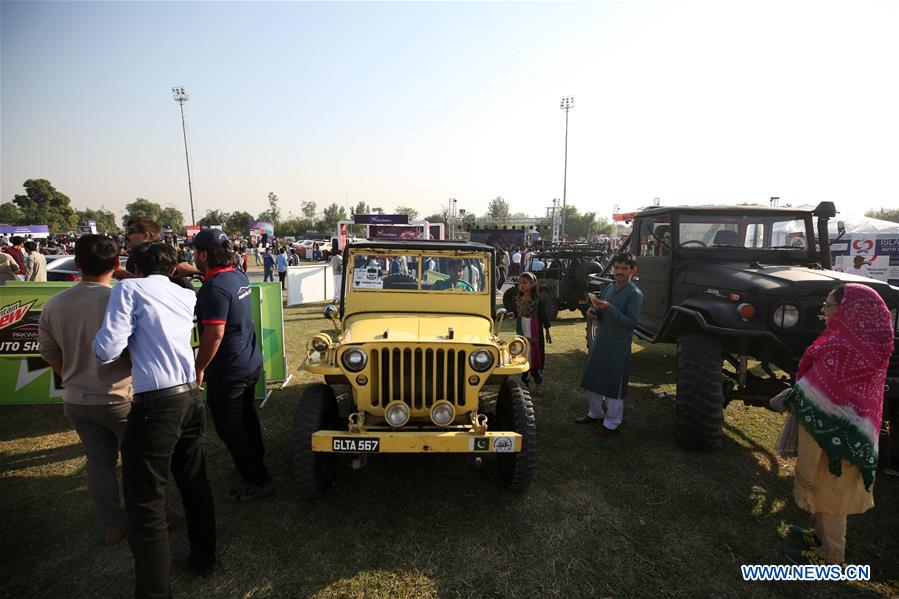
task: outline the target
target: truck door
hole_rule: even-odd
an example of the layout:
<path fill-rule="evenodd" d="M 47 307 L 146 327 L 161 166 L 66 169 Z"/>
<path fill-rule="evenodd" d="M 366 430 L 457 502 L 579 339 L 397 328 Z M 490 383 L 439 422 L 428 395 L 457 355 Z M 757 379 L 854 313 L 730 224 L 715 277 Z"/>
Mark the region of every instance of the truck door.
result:
<path fill-rule="evenodd" d="M 661 326 L 670 305 L 670 294 L 672 261 L 670 215 L 666 214 L 640 218 L 635 221 L 631 245 L 633 253 L 637 256 L 637 273 L 635 282 L 645 296 L 645 305 L 639 321 L 639 328 L 648 334 L 655 334 Z"/>

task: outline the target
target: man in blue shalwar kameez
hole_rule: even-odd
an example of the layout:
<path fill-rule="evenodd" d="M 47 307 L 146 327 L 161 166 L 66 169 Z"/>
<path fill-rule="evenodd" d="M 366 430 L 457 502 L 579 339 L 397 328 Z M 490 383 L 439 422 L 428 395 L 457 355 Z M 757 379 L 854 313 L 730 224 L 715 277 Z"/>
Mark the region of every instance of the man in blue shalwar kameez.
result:
<path fill-rule="evenodd" d="M 623 418 L 624 400 L 627 394 L 632 337 L 634 328 L 644 305 L 644 295 L 631 280 L 636 271 L 636 258 L 628 253 L 620 253 L 613 258 L 612 267 L 615 283 L 604 289 L 600 299 L 593 301 L 593 307 L 587 312 L 587 317 L 598 321 L 598 329 L 588 355 L 587 365 L 580 385 L 588 392 L 589 412 L 574 421 L 581 424 L 601 423 L 596 432 L 603 437 L 617 432 Z"/>

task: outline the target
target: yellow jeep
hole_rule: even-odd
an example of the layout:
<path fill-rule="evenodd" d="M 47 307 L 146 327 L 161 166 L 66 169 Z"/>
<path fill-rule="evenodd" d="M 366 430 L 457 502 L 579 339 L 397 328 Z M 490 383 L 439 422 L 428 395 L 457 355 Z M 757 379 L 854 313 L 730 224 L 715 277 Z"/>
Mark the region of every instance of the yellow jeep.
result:
<path fill-rule="evenodd" d="M 308 387 L 299 403 L 295 426 L 293 465 L 301 497 L 318 497 L 334 485 L 339 454 L 350 454 L 358 466 L 371 453 L 466 453 L 476 457 L 494 453 L 502 482 L 511 489 L 523 489 L 533 479 L 536 463 L 536 428 L 531 397 L 515 376 L 528 371 L 529 342 L 519 335 L 503 340 L 496 334 L 506 310 L 496 307 L 495 252 L 491 247 L 476 243 L 437 241 L 376 241 L 349 245 L 344 255 L 344 270 L 340 305 L 326 305 L 325 316 L 333 321 L 337 335 L 317 334 L 309 341 L 303 369 L 324 376 L 325 382 Z M 350 388 L 339 403 L 333 387 Z"/>

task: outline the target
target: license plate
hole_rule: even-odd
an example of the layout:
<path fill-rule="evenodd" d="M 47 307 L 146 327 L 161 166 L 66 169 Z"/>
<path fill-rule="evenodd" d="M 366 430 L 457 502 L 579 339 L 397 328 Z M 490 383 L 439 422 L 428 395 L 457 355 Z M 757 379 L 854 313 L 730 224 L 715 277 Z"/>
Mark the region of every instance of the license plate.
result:
<path fill-rule="evenodd" d="M 374 438 L 334 437 L 332 440 L 332 452 L 370 453 L 376 453 L 380 451 L 380 439 Z"/>

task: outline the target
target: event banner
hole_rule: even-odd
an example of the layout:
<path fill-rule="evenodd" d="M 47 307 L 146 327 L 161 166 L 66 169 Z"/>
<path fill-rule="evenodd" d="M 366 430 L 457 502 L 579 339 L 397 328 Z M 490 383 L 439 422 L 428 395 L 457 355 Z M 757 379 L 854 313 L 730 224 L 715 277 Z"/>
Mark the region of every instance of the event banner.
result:
<path fill-rule="evenodd" d="M 49 233 L 48 225 L 26 225 L 24 226 L 0 226 L 0 235 L 11 236 L 19 236 L 44 237 L 48 237 Z"/>
<path fill-rule="evenodd" d="M 249 233 L 252 235 L 256 235 L 260 236 L 265 235 L 274 236 L 274 224 L 266 221 L 249 221 Z"/>
<path fill-rule="evenodd" d="M 492 229 L 471 230 L 471 241 L 495 246 L 498 245 L 508 245 L 523 244 L 525 240 L 525 230 Z"/>
<path fill-rule="evenodd" d="M 417 225 L 368 225 L 368 239 L 401 239 L 408 240 L 423 239 L 422 228 Z"/>
<path fill-rule="evenodd" d="M 49 298 L 74 284 L 66 282 L 36 283 L 31 282 L 9 283 L 0 287 L 0 404 L 35 404 L 58 403 L 62 402 L 62 384 L 39 354 L 38 325 L 41 310 Z M 263 375 L 257 384 L 255 396 L 259 401 L 266 397 L 268 383 L 285 381 L 287 377 L 287 369 L 280 283 L 251 283 L 254 322 L 257 336 L 263 353 Z M 198 335 L 195 327 L 191 340 L 194 347 L 198 346 Z"/>
<path fill-rule="evenodd" d="M 393 214 L 389 215 L 385 214 L 370 214 L 362 215 L 358 214 L 353 217 L 354 224 L 361 225 L 404 225 L 408 224 L 408 215 L 404 214 Z"/>
<path fill-rule="evenodd" d="M 871 278 L 887 282 L 892 285 L 899 286 L 899 236 L 893 235 L 871 235 L 869 236 L 851 236 L 832 243 L 831 250 L 834 270 L 842 271 L 852 266 L 856 256 L 862 256 Z"/>

